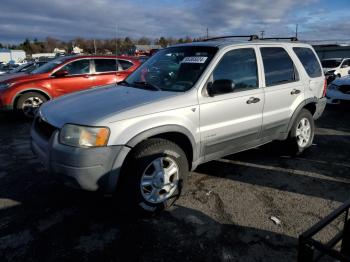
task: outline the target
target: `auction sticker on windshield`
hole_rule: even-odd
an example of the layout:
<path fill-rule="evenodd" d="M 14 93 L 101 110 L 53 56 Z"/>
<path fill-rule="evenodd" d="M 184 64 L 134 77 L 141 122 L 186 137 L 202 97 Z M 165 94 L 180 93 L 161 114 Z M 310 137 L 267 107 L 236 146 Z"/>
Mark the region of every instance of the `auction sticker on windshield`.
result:
<path fill-rule="evenodd" d="M 181 63 L 199 63 L 201 64 L 206 62 L 204 61 L 206 61 L 208 57 L 198 56 L 194 56 L 196 57 L 185 57 L 182 61 Z"/>

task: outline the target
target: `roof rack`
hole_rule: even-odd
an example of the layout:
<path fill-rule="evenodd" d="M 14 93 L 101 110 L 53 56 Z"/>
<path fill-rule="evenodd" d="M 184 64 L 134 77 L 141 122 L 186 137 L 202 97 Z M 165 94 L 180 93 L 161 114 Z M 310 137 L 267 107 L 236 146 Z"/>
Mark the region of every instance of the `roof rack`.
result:
<path fill-rule="evenodd" d="M 260 38 L 256 35 L 232 35 L 230 36 L 225 36 L 209 38 L 202 40 L 204 41 L 208 41 L 224 39 L 231 38 L 249 38 L 249 41 L 257 40 Z"/>
<path fill-rule="evenodd" d="M 298 38 L 296 37 L 270 37 L 268 38 L 260 38 L 260 40 L 289 40 L 293 42 L 296 41 L 298 41 Z"/>

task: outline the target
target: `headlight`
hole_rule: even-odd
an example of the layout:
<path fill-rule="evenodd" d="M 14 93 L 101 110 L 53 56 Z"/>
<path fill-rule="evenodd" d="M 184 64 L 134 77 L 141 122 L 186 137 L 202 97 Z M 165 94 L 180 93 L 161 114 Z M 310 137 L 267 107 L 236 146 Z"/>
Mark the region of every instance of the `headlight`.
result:
<path fill-rule="evenodd" d="M 339 86 L 338 86 L 334 84 L 330 84 L 328 88 L 328 89 L 333 90 L 338 90 Z"/>
<path fill-rule="evenodd" d="M 12 85 L 10 83 L 2 82 L 0 84 L 0 89 L 6 89 L 10 87 Z"/>
<path fill-rule="evenodd" d="M 71 146 L 80 147 L 102 147 L 107 145 L 110 133 L 109 128 L 105 127 L 89 127 L 69 124 L 65 124 L 60 133 L 59 139 L 60 143 Z"/>

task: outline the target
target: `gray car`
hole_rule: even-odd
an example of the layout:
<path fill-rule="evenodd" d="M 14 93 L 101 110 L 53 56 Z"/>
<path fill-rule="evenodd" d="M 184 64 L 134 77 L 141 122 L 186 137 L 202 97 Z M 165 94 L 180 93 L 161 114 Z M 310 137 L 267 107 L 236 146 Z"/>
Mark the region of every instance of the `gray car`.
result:
<path fill-rule="evenodd" d="M 186 187 L 187 174 L 201 164 L 234 153 L 256 147 L 275 140 L 284 140 L 289 153 L 299 154 L 311 145 L 314 137 L 314 122 L 322 113 L 325 107 L 325 80 L 319 60 L 311 46 L 304 43 L 254 40 L 239 43 L 228 40 L 214 40 L 174 46 L 161 50 L 143 64 L 123 82 L 58 98 L 43 105 L 36 116 L 31 131 L 33 150 L 53 176 L 69 185 L 92 191 L 98 190 L 108 194 L 117 192 L 128 206 L 152 212 L 169 207 Z"/>

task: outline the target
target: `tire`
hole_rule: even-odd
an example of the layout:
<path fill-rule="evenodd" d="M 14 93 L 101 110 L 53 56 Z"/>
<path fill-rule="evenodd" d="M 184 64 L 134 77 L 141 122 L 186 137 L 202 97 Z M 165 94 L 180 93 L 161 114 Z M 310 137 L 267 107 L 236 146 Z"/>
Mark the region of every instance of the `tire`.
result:
<path fill-rule="evenodd" d="M 306 109 L 302 109 L 298 116 L 295 120 L 291 128 L 288 139 L 289 150 L 292 155 L 299 155 L 305 150 L 311 146 L 314 138 L 314 133 L 315 129 L 313 116 L 310 111 Z"/>
<path fill-rule="evenodd" d="M 28 118 L 32 118 L 34 117 L 36 112 L 40 106 L 48 100 L 46 97 L 39 93 L 35 92 L 28 92 L 20 96 L 16 104 L 16 111 Z"/>
<path fill-rule="evenodd" d="M 176 144 L 168 140 L 157 138 L 153 138 L 145 141 L 135 147 L 127 161 L 125 168 L 123 168 L 121 182 L 118 187 L 117 198 L 124 210 L 135 211 L 148 214 L 157 213 L 173 205 L 183 191 L 186 184 L 186 179 L 188 175 L 189 167 L 186 155 L 182 149 Z"/>

